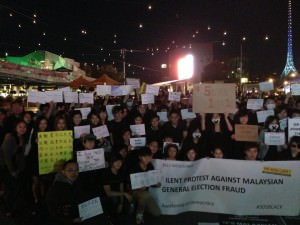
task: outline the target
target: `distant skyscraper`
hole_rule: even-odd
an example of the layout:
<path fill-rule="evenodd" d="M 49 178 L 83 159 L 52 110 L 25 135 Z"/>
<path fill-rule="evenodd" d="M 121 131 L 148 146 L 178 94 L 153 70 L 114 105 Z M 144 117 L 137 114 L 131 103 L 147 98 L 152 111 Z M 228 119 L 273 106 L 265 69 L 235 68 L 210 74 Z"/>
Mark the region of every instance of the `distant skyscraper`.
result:
<path fill-rule="evenodd" d="M 288 3 L 288 42 L 287 55 L 287 59 L 285 67 L 282 73 L 282 77 L 288 76 L 292 72 L 297 74 L 297 71 L 294 65 L 293 56 L 293 52 L 292 45 L 293 47 L 292 38 L 292 5 L 291 0 L 289 0 Z"/>

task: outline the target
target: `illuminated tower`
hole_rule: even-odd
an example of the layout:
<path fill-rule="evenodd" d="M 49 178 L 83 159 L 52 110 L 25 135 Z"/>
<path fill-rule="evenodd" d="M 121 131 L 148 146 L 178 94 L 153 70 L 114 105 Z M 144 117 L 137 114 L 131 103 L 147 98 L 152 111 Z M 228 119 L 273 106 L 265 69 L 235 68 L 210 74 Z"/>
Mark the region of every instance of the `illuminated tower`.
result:
<path fill-rule="evenodd" d="M 292 9 L 291 0 L 289 0 L 288 3 L 288 40 L 287 57 L 286 64 L 284 69 L 282 73 L 282 77 L 288 76 L 290 73 L 294 73 L 297 74 L 297 71 L 294 65 L 293 57 L 292 42 Z"/>

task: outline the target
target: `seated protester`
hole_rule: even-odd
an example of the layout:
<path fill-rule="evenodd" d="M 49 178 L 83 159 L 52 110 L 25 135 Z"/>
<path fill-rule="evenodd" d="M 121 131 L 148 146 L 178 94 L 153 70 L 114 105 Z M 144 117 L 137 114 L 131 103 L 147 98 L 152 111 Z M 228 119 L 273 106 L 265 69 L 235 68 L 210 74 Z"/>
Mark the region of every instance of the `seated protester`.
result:
<path fill-rule="evenodd" d="M 268 98 L 266 98 L 264 102 L 264 109 L 267 110 L 275 110 L 276 106 L 276 102 L 274 98 L 270 97 Z"/>
<path fill-rule="evenodd" d="M 152 154 L 152 158 L 155 159 L 162 159 L 163 157 L 163 155 L 161 151 L 160 152 L 159 143 L 157 140 L 151 140 L 148 144 L 148 146 Z"/>
<path fill-rule="evenodd" d="M 157 141 L 161 142 L 163 137 L 162 136 L 162 130 L 160 124 L 160 119 L 158 115 L 154 115 L 151 119 L 150 126 L 149 125 L 146 131 L 147 140 L 149 141 L 153 140 L 157 140 Z M 159 143 L 160 145 L 163 143 Z"/>
<path fill-rule="evenodd" d="M 245 145 L 244 154 L 244 160 L 256 160 L 258 159 L 259 149 L 258 144 L 253 142 L 249 142 Z"/>
<path fill-rule="evenodd" d="M 147 186 L 139 189 L 133 190 L 133 197 L 137 204 L 136 208 L 136 224 L 140 224 L 144 223 L 144 212 L 146 211 L 151 215 L 155 216 L 159 216 L 160 214 L 160 210 L 154 199 L 150 196 Z M 130 173 L 128 174 L 133 174 L 142 172 L 146 172 L 154 169 L 152 164 L 151 163 L 152 159 L 152 155 L 151 151 L 147 148 L 143 148 L 138 151 L 138 162 L 134 164 L 132 168 L 130 169 Z"/>
<path fill-rule="evenodd" d="M 154 112 L 150 109 L 147 108 L 147 105 L 140 104 L 139 106 L 138 104 L 137 111 L 140 115 L 141 115 L 143 120 L 145 124 L 149 124 L 150 122 L 150 120 L 154 114 Z"/>
<path fill-rule="evenodd" d="M 90 199 L 84 192 L 80 185 L 78 178 L 78 164 L 74 161 L 71 160 L 66 162 L 63 166 L 62 172 L 56 174 L 55 179 L 47 194 L 46 201 L 47 207 L 51 218 L 56 225 L 60 225 L 85 224 L 85 221 L 82 222 L 79 216 L 78 205 Z M 88 220 L 89 224 L 109 224 L 104 220 L 103 216 L 97 216 Z"/>
<path fill-rule="evenodd" d="M 88 118 L 88 123 L 90 124 L 91 128 L 91 129 L 97 127 L 101 125 L 100 122 L 100 118 L 98 112 L 97 112 L 94 110 L 92 110 L 88 115 L 87 120 Z"/>
<path fill-rule="evenodd" d="M 108 128 L 111 135 L 111 142 L 115 148 L 117 146 L 121 146 L 124 144 L 122 140 L 122 132 L 124 129 L 128 129 L 129 127 L 126 121 L 123 120 L 122 109 L 123 108 L 119 106 L 115 106 L 112 110 L 112 111 L 114 118 L 112 121 L 110 121 Z"/>
<path fill-rule="evenodd" d="M 133 125 L 139 125 L 144 124 L 145 127 L 145 124 L 143 122 L 142 116 L 139 114 L 135 114 L 133 118 L 132 126 Z M 132 131 L 132 137 L 143 137 L 146 135 L 142 135 L 135 133 Z"/>
<path fill-rule="evenodd" d="M 293 136 L 290 140 L 288 147 L 288 148 L 279 153 L 279 156 L 278 160 L 286 161 L 291 160 L 300 160 L 300 137 L 298 136 Z"/>
<path fill-rule="evenodd" d="M 185 155 L 184 161 L 193 161 L 197 160 L 197 151 L 193 148 L 187 148 Z"/>
<path fill-rule="evenodd" d="M 259 135 L 260 148 L 259 159 L 267 161 L 274 161 L 278 159 L 279 153 L 280 152 L 283 150 L 284 146 L 275 145 L 271 146 L 265 144 L 265 138 L 264 136 L 266 132 L 280 132 L 280 130 L 278 118 L 277 118 L 274 116 L 269 116 L 266 120 L 264 126 Z"/>
<path fill-rule="evenodd" d="M 163 125 L 162 130 L 162 134 L 163 132 L 164 136 L 168 136 L 172 137 L 174 142 L 176 142 L 181 143 L 184 137 L 184 133 L 186 130 L 186 126 L 184 122 L 180 118 L 179 112 L 175 110 L 174 110 L 170 112 L 169 117 L 169 122 L 167 122 Z"/>
<path fill-rule="evenodd" d="M 203 138 L 203 137 L 201 133 L 201 129 L 198 127 L 193 127 L 191 126 L 187 137 L 183 142 L 182 147 L 182 151 L 180 152 L 181 158 L 184 158 L 184 156 L 187 150 L 192 146 L 194 146 L 193 147 L 197 153 L 200 159 L 209 155 L 209 152 L 206 151 L 204 147 Z"/>
<path fill-rule="evenodd" d="M 119 155 L 113 155 L 110 160 L 110 166 L 103 171 L 102 181 L 104 193 L 103 201 L 105 209 L 110 216 L 117 216 L 115 215 L 129 210 L 129 203 L 133 202 L 132 196 L 125 191 L 124 183 L 126 178 L 120 171 L 123 163 L 123 158 Z"/>
<path fill-rule="evenodd" d="M 100 125 L 107 125 L 108 123 L 108 115 L 105 107 L 101 107 L 99 110 L 99 113 L 98 113 L 100 120 Z"/>
<path fill-rule="evenodd" d="M 177 156 L 178 152 L 178 146 L 174 144 L 168 144 L 165 148 L 165 152 L 166 150 L 165 154 L 166 154 L 165 160 L 177 160 L 178 154 Z"/>
<path fill-rule="evenodd" d="M 216 148 L 215 146 L 211 152 L 212 157 L 214 158 L 223 159 L 224 157 L 224 152 L 222 148 L 218 146 L 216 146 Z"/>
<path fill-rule="evenodd" d="M 67 124 L 67 122 L 64 116 L 56 116 L 54 120 L 54 131 L 64 131 L 68 129 Z"/>
<path fill-rule="evenodd" d="M 286 106 L 279 106 L 281 107 L 277 107 L 276 111 L 275 109 L 275 113 L 276 117 L 280 120 L 289 118 L 288 117 L 288 107 Z"/>

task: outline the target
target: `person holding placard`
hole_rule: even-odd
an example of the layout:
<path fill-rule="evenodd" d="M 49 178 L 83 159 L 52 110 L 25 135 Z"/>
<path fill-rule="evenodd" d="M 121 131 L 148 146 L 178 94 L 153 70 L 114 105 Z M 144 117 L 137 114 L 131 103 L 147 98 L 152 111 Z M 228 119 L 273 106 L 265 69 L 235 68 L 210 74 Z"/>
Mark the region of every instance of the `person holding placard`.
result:
<path fill-rule="evenodd" d="M 182 149 L 179 153 L 180 160 L 181 158 L 182 160 L 185 156 L 188 150 L 191 148 L 195 149 L 196 152 L 198 157 L 201 158 L 205 157 L 209 155 L 209 150 L 204 147 L 205 145 L 203 142 L 204 138 L 201 131 L 201 125 L 199 122 L 199 125 L 192 125 L 189 129 L 188 135 L 187 138 L 185 138 L 182 145 Z"/>
<path fill-rule="evenodd" d="M 288 146 L 288 148 L 283 150 L 281 153 L 280 151 L 279 160 L 287 161 L 292 160 L 300 160 L 300 136 L 292 136 L 290 140 Z"/>
<path fill-rule="evenodd" d="M 151 121 L 149 126 L 145 126 L 149 128 L 146 130 L 147 138 L 148 141 L 155 140 L 159 141 L 159 144 L 162 145 L 162 138 L 163 134 L 162 133 L 162 129 L 160 125 L 160 119 L 158 115 L 153 115 L 153 116 L 150 121 Z"/>
<path fill-rule="evenodd" d="M 147 187 L 144 187 L 139 189 L 133 190 L 133 196 L 137 204 L 136 217 L 136 224 L 140 224 L 144 223 L 144 213 L 146 209 L 148 213 L 153 216 L 160 216 L 160 210 L 157 204 L 154 200 L 150 195 Z M 150 150 L 148 148 L 144 148 L 138 151 L 138 163 L 137 163 L 131 167 L 129 174 L 133 174 L 142 172 L 146 172 L 154 169 L 152 164 L 151 163 L 152 158 L 152 154 Z M 157 183 L 157 187 L 161 186 Z"/>
<path fill-rule="evenodd" d="M 283 150 L 284 146 L 282 145 L 269 145 L 265 144 L 265 133 L 268 132 L 280 132 L 279 121 L 277 117 L 273 116 L 268 116 L 264 124 L 264 128 L 261 131 L 259 135 L 260 148 L 260 152 L 258 158 L 265 161 L 273 161 L 278 160 L 279 156 L 279 152 L 280 152 Z"/>

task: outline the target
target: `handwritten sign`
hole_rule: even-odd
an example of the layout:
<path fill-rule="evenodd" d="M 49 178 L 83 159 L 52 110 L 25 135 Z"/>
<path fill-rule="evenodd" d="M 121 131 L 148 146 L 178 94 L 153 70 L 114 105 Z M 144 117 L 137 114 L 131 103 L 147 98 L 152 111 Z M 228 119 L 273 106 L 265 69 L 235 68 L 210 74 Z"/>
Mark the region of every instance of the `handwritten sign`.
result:
<path fill-rule="evenodd" d="M 152 94 L 156 96 L 158 96 L 160 87 L 159 86 L 151 85 L 146 85 L 146 94 Z"/>
<path fill-rule="evenodd" d="M 132 78 L 126 78 L 126 84 L 128 85 L 132 85 L 134 89 L 136 89 L 140 88 L 140 79 Z"/>
<path fill-rule="evenodd" d="M 134 147 L 144 147 L 146 144 L 146 138 L 144 137 L 140 137 L 142 138 L 130 138 L 130 145 Z"/>
<path fill-rule="evenodd" d="M 265 132 L 264 137 L 264 141 L 266 145 L 284 145 L 285 143 L 285 133 L 283 132 Z"/>
<path fill-rule="evenodd" d="M 259 82 L 259 87 L 260 91 L 269 91 L 274 90 L 274 86 L 273 82 L 261 82 L 260 84 Z"/>
<path fill-rule="evenodd" d="M 64 100 L 65 103 L 78 103 L 78 93 L 76 92 L 63 92 Z"/>
<path fill-rule="evenodd" d="M 90 104 L 94 104 L 94 100 L 93 93 L 79 93 L 79 103 L 84 103 L 82 104 L 86 103 Z"/>
<path fill-rule="evenodd" d="M 83 120 L 87 119 L 88 114 L 91 112 L 91 108 L 90 107 L 86 107 L 84 108 L 75 108 L 75 110 L 80 110 L 81 114 L 82 114 L 82 118 Z"/>
<path fill-rule="evenodd" d="M 259 110 L 262 109 L 264 101 L 263 99 L 248 99 L 247 104 L 247 109 L 255 110 Z"/>
<path fill-rule="evenodd" d="M 161 182 L 162 177 L 161 176 L 161 171 L 159 170 L 149 170 L 151 171 L 137 173 L 131 174 L 130 175 L 131 186 L 132 190 L 133 190 L 145 187 L 149 187 L 153 185 L 156 185 Z"/>
<path fill-rule="evenodd" d="M 169 92 L 168 95 L 168 99 L 169 101 L 180 102 L 181 98 L 181 92 Z"/>
<path fill-rule="evenodd" d="M 144 105 L 149 104 L 154 104 L 155 102 L 154 95 L 152 94 L 143 94 L 141 95 L 142 103 L 142 104 L 146 104 Z"/>
<path fill-rule="evenodd" d="M 97 197 L 82 203 L 78 205 L 79 212 L 79 216 L 81 219 L 83 221 L 101 214 L 103 214 L 103 210 L 100 199 L 101 198 Z"/>
<path fill-rule="evenodd" d="M 168 121 L 168 117 L 167 112 L 157 112 L 156 114 L 159 116 L 160 120 L 160 121 L 167 122 Z"/>
<path fill-rule="evenodd" d="M 39 103 L 44 104 L 46 101 L 45 96 L 45 92 L 33 91 L 29 91 L 28 93 L 27 102 L 30 103 Z"/>
<path fill-rule="evenodd" d="M 289 118 L 288 121 L 288 135 L 289 141 L 291 137 L 296 136 L 300 136 L 300 118 L 292 118 L 294 119 Z"/>
<path fill-rule="evenodd" d="M 291 84 L 291 94 L 294 96 L 299 96 L 300 94 L 300 84 Z"/>
<path fill-rule="evenodd" d="M 52 102 L 50 101 L 57 102 L 63 102 L 63 98 L 62 91 L 58 91 L 57 90 L 53 91 L 46 91 L 45 94 L 45 101 L 48 102 Z"/>
<path fill-rule="evenodd" d="M 193 112 L 198 113 L 222 113 L 226 112 L 231 113 L 235 112 L 236 106 L 235 84 L 195 84 L 193 88 Z"/>
<path fill-rule="evenodd" d="M 111 95 L 111 93 L 112 87 L 109 85 L 97 85 L 96 87 L 97 95 L 100 96 Z"/>
<path fill-rule="evenodd" d="M 77 160 L 79 167 L 79 172 L 82 172 L 96 170 L 103 168 L 105 168 L 105 162 L 104 153 L 104 149 L 102 148 L 98 149 L 88 150 L 78 151 L 76 152 L 77 156 Z"/>
<path fill-rule="evenodd" d="M 263 111 L 258 111 L 256 112 L 257 116 L 258 123 L 264 123 L 267 117 L 276 115 L 274 114 L 274 110 L 261 110 Z"/>
<path fill-rule="evenodd" d="M 137 125 L 130 125 L 130 128 L 133 136 L 141 136 L 146 134 L 145 129 L 145 125 L 143 124 L 139 124 Z"/>
<path fill-rule="evenodd" d="M 192 119 L 196 118 L 196 114 L 193 112 L 189 112 L 189 109 L 181 109 L 181 116 L 183 120 L 188 119 Z"/>
<path fill-rule="evenodd" d="M 59 171 L 63 163 L 68 160 L 72 159 L 73 147 L 73 130 L 68 130 L 66 131 L 62 131 L 42 132 L 38 132 L 38 152 L 39 170 L 39 174 L 41 175 Z"/>
<path fill-rule="evenodd" d="M 90 133 L 90 125 L 85 125 L 83 126 L 74 126 L 74 138 L 77 139 L 81 137 L 81 135 L 88 134 Z"/>
<path fill-rule="evenodd" d="M 102 125 L 104 126 L 100 126 L 98 127 L 92 128 L 93 133 L 96 137 L 98 139 L 110 136 L 108 129 L 106 125 Z"/>
<path fill-rule="evenodd" d="M 238 141 L 242 141 L 257 142 L 258 140 L 258 126 L 256 125 L 248 125 L 236 124 L 235 127 L 235 140 Z"/>

